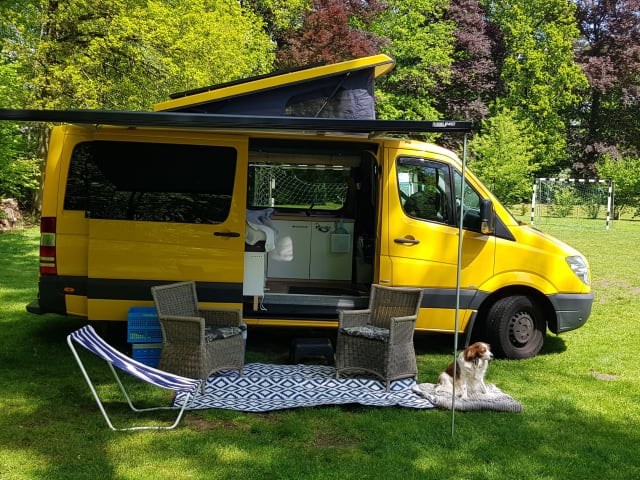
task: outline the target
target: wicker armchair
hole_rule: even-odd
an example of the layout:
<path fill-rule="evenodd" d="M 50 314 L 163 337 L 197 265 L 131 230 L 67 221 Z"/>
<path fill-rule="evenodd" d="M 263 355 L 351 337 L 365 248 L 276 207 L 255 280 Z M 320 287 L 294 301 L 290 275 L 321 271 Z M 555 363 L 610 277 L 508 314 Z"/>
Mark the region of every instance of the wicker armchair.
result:
<path fill-rule="evenodd" d="M 242 332 L 246 329 L 240 309 L 211 309 L 199 308 L 195 282 L 179 282 L 171 284 L 151 287 L 151 291 L 157 310 L 163 338 L 163 344 L 158 368 L 179 375 L 203 380 L 202 389 L 204 393 L 206 378 L 217 371 L 236 368 L 241 376 L 245 354 L 245 344 Z"/>
<path fill-rule="evenodd" d="M 385 382 L 386 390 L 389 391 L 391 381 L 409 377 L 416 377 L 418 372 L 413 341 L 413 335 L 423 293 L 421 289 L 409 288 L 387 287 L 373 284 L 371 290 L 368 310 L 340 311 L 336 350 L 336 378 L 349 371 L 365 372 L 375 375 Z"/>

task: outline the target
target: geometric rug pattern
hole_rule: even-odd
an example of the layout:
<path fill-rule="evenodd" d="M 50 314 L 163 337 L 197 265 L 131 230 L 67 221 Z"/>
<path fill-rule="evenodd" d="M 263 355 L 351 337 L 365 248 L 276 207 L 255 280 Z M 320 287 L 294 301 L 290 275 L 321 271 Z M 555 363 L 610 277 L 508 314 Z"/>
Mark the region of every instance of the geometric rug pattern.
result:
<path fill-rule="evenodd" d="M 392 382 L 390 392 L 386 392 L 384 384 L 377 379 L 357 377 L 335 379 L 335 367 L 322 365 L 279 365 L 255 363 L 244 365 L 243 375 L 239 376 L 237 371 L 221 371 L 207 380 L 204 395 L 199 391 L 187 409 L 191 410 L 216 408 L 250 412 L 263 412 L 275 410 L 324 405 L 357 404 L 372 406 L 394 406 L 418 409 L 428 409 L 435 408 L 434 403 L 413 391 L 416 382 L 412 379 L 403 379 Z M 178 403 L 184 394 L 178 393 L 174 402 Z"/>

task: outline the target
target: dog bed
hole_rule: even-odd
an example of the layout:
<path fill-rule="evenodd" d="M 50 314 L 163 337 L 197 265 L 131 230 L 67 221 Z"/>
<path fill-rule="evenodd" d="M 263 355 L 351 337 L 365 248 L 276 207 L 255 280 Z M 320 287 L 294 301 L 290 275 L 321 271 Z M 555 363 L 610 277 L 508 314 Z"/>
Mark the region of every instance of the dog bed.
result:
<path fill-rule="evenodd" d="M 470 393 L 466 399 L 456 397 L 455 402 L 455 410 L 462 411 L 469 411 L 488 410 L 517 413 L 522 411 L 522 405 L 510 396 L 502 391 L 494 384 L 486 384 L 487 392 L 483 394 L 481 393 Z M 423 398 L 427 399 L 439 408 L 444 409 L 452 409 L 451 391 L 436 391 L 437 384 L 425 383 L 413 385 L 412 391 Z"/>

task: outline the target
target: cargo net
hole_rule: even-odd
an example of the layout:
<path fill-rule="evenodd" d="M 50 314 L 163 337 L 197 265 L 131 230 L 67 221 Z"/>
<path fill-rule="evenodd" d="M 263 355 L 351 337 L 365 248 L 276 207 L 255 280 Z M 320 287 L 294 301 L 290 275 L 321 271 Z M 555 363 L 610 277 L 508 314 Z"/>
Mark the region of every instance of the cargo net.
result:
<path fill-rule="evenodd" d="M 610 229 L 611 213 L 613 206 L 613 181 L 606 179 L 576 179 L 554 178 L 537 178 L 534 184 L 531 208 L 531 224 L 540 227 L 544 225 L 554 225 L 603 228 Z"/>
<path fill-rule="evenodd" d="M 337 210 L 344 205 L 348 189 L 348 182 L 344 175 L 344 169 L 322 168 L 325 166 L 306 166 L 302 169 L 298 166 L 276 165 L 253 165 L 254 173 L 253 192 L 249 192 L 254 206 L 286 207 L 321 208 L 331 210 Z"/>

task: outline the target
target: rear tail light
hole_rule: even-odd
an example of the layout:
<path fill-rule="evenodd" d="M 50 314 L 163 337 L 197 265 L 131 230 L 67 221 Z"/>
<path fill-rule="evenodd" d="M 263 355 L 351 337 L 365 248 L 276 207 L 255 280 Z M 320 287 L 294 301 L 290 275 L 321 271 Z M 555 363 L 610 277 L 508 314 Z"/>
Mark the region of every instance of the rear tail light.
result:
<path fill-rule="evenodd" d="M 40 228 L 41 232 L 40 243 L 40 275 L 57 275 L 56 246 L 56 217 L 43 217 L 41 220 L 41 224 Z"/>

